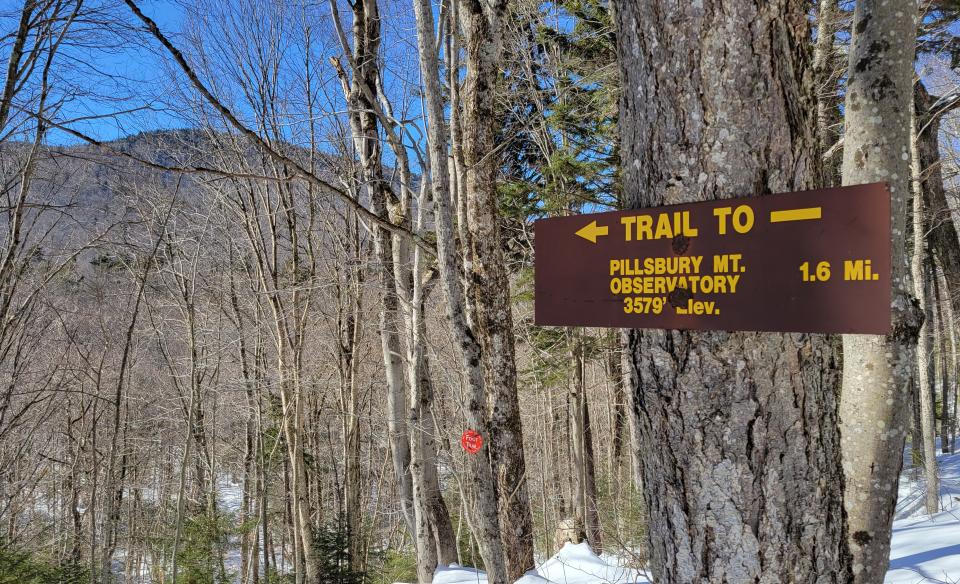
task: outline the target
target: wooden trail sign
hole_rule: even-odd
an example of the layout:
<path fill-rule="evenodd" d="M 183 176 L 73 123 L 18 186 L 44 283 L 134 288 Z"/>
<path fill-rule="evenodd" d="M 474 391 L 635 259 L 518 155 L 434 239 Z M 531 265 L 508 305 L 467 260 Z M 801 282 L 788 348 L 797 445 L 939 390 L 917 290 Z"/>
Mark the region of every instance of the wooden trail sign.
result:
<path fill-rule="evenodd" d="M 535 323 L 539 325 L 677 329 L 887 334 L 891 327 L 890 193 L 885 183 L 547 219 L 535 222 Z"/>

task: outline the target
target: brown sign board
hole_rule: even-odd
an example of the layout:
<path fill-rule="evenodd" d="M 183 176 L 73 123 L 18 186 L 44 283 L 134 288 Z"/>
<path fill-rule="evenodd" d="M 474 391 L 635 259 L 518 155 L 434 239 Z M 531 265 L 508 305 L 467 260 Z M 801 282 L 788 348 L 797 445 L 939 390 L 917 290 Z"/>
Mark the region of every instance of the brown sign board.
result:
<path fill-rule="evenodd" d="M 535 321 L 536 325 L 673 329 L 888 334 L 891 324 L 890 193 L 885 183 L 546 219 L 535 222 Z"/>

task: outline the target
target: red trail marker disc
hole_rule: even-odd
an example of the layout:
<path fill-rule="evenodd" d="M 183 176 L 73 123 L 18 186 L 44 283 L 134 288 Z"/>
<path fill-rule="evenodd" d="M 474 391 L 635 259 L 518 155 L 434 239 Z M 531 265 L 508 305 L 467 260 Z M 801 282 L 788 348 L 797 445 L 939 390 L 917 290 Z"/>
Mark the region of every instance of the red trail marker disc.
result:
<path fill-rule="evenodd" d="M 470 454 L 475 454 L 480 450 L 483 444 L 483 439 L 480 433 L 468 428 L 462 435 L 461 440 L 462 447 Z"/>

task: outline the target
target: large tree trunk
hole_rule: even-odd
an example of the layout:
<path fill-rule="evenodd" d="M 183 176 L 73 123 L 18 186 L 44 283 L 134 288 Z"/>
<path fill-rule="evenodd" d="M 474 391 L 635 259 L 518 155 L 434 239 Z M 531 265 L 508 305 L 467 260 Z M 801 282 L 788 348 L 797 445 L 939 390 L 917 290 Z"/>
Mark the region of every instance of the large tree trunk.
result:
<path fill-rule="evenodd" d="M 495 87 L 500 72 L 502 47 L 501 30 L 507 7 L 506 0 L 483 2 L 459 0 L 458 8 L 466 43 L 466 78 L 462 97 L 464 106 L 462 135 L 468 232 L 470 237 L 469 261 L 467 284 L 482 354 L 491 447 L 490 454 L 496 480 L 501 537 L 509 579 L 517 579 L 534 566 L 533 549 L 533 522 L 528 497 L 517 387 L 514 338 L 510 289 L 502 248 L 497 194 L 498 158 L 496 151 L 497 119 L 495 111 Z"/>
<path fill-rule="evenodd" d="M 856 5 L 849 61 L 845 111 L 843 184 L 853 185 L 887 180 L 891 190 L 892 264 L 892 333 L 886 337 L 869 335 L 843 335 L 844 370 L 841 409 L 848 543 L 853 559 L 855 582 L 882 582 L 888 565 L 890 534 L 906 432 L 911 371 L 915 363 L 914 349 L 922 317 L 909 296 L 911 284 L 905 249 L 905 236 L 910 170 L 910 120 L 915 39 L 915 10 L 884 0 L 861 0 Z"/>
<path fill-rule="evenodd" d="M 849 576 L 844 537 L 834 351 L 827 339 L 815 335 L 637 330 L 630 333 L 633 404 L 638 422 L 645 496 L 649 509 L 650 556 L 655 578 L 661 583 L 726 582 L 848 582 Z M 721 0 L 675 3 L 638 0 L 620 4 L 617 13 L 619 56 L 624 83 L 620 114 L 625 201 L 632 208 L 804 189 L 814 185 L 818 170 L 815 111 L 809 68 L 809 28 L 804 4 L 786 0 L 744 0 L 732 11 Z"/>

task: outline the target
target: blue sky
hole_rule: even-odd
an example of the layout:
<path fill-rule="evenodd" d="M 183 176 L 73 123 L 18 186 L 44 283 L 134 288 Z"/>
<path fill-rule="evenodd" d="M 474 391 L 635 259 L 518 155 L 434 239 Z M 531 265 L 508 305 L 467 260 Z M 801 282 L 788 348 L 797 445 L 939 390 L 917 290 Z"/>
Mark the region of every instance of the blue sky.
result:
<path fill-rule="evenodd" d="M 160 79 L 161 64 L 158 55 L 133 42 L 129 30 L 125 33 L 115 26 L 108 28 L 88 23 L 74 24 L 74 35 L 67 38 L 54 62 L 54 94 L 63 101 L 57 120 L 106 116 L 127 109 L 159 106 L 163 91 Z M 146 129 L 183 126 L 184 122 L 169 112 L 142 109 L 136 113 L 77 122 L 73 126 L 100 139 L 111 139 Z M 168 1 L 149 1 L 142 4 L 164 29 L 178 31 L 182 21 L 182 11 L 176 3 Z M 9 32 L 15 30 L 22 2 L 18 0 L 0 0 L 0 31 Z M 54 144 L 76 144 L 77 139 L 63 132 L 52 131 L 47 138 Z M 0 50 L 4 63 L 10 49 L 10 39 L 4 37 Z M 128 25 L 132 23 L 129 10 L 112 10 L 112 15 L 123 17 Z M 109 0 L 87 3 L 97 8 L 106 9 Z"/>
<path fill-rule="evenodd" d="M 54 66 L 57 77 L 54 81 L 56 96 L 63 101 L 56 119 L 65 121 L 88 118 L 69 125 L 102 141 L 150 130 L 189 127 L 196 125 L 197 111 L 183 111 L 195 105 L 186 89 L 187 85 L 167 54 L 153 38 L 148 35 L 128 8 L 115 0 L 88 0 L 86 6 L 103 7 L 117 23 L 110 27 L 85 23 L 75 24 L 72 35 L 58 53 Z M 395 104 L 397 117 L 417 117 L 418 105 L 410 100 L 411 74 L 416 71 L 415 48 L 412 44 L 413 16 L 405 17 L 398 2 L 381 2 L 392 12 L 383 22 L 385 61 L 385 86 Z M 139 6 L 191 60 L 199 56 L 188 36 L 199 27 L 212 25 L 201 21 L 205 16 L 191 9 L 194 3 L 169 0 L 144 0 Z M 315 80 L 322 79 L 329 110 L 337 109 L 341 91 L 328 58 L 341 52 L 335 43 L 326 2 L 316 2 L 308 19 L 316 29 L 314 43 L 319 47 L 312 56 Z M 284 50 L 285 65 L 289 71 L 279 82 L 290 88 L 301 82 L 297 77 L 302 74 L 303 53 L 296 45 L 300 39 L 295 37 Z M 21 0 L 0 0 L 0 30 L 8 34 L 16 28 Z M 228 84 L 218 92 L 244 117 L 244 101 L 237 98 L 238 89 L 230 84 L 229 73 L 224 73 L 219 82 Z M 268 18 L 270 10 L 283 10 L 269 1 L 251 0 L 247 6 Z M 72 144 L 79 140 L 64 132 L 52 131 L 48 140 L 55 144 Z M 215 53 L 229 43 L 206 39 L 204 35 L 204 53 Z M 10 49 L 10 38 L 0 40 L 0 56 L 5 61 Z M 341 1 L 341 18 L 349 36 L 351 20 Z M 404 112 L 402 105 L 405 101 L 416 110 Z M 201 79 L 208 80 L 201 69 Z M 220 57 L 231 57 L 225 51 Z M 288 29 L 296 25 L 282 24 Z M 212 27 L 223 23 L 214 21 Z M 301 31 L 293 30 L 294 37 Z"/>
<path fill-rule="evenodd" d="M 54 67 L 61 73 L 56 85 L 60 97 L 66 98 L 56 118 L 99 140 L 109 140 L 146 131 L 197 126 L 197 96 L 162 47 L 143 30 L 140 23 L 125 5 L 114 0 L 87 0 L 112 7 L 111 16 L 123 25 L 109 28 L 82 25 L 75 28 L 77 41 L 62 48 Z M 384 86 L 395 107 L 395 116 L 413 130 L 412 135 L 422 135 L 419 102 L 409 89 L 418 79 L 413 17 L 405 0 L 381 1 L 384 62 Z M 202 28 L 203 57 L 229 63 L 233 55 L 227 50 L 229 33 L 225 18 L 196 10 L 194 1 L 146 0 L 139 4 L 145 14 L 155 20 L 169 39 L 193 61 L 202 60 L 190 36 Z M 284 70 L 278 82 L 282 98 L 289 101 L 289 141 L 305 145 L 304 119 L 296 111 L 302 98 L 304 56 L 301 33 L 287 3 L 272 3 L 268 0 L 231 0 L 232 4 L 213 2 L 214 12 L 246 4 L 248 9 L 257 11 L 259 27 L 272 15 L 283 14 L 274 21 L 283 35 L 291 36 L 282 40 Z M 326 2 L 313 2 L 310 14 L 301 20 L 314 27 L 314 51 L 310 58 L 315 83 L 325 103 L 319 107 L 328 115 L 324 123 L 336 125 L 344 108 L 342 92 L 328 59 L 340 55 Z M 228 66 L 205 71 L 202 64 L 196 68 L 206 84 L 218 83 L 215 92 L 242 118 L 252 122 L 250 106 L 235 81 L 239 72 Z M 0 31 L 14 31 L 19 14 L 19 0 L 0 0 Z M 81 140 L 63 131 L 51 131 L 47 139 L 54 144 L 76 144 Z M 340 1 L 341 19 L 349 36 L 351 19 L 345 2 Z M 0 46 L 1 57 L 9 55 L 9 43 Z M 411 151 L 410 161 L 415 172 L 420 168 Z M 389 149 L 385 149 L 385 162 L 392 163 Z M 212 70 L 215 80 L 207 77 Z"/>

